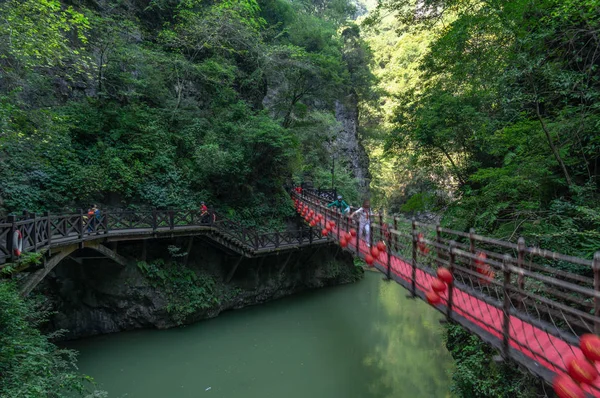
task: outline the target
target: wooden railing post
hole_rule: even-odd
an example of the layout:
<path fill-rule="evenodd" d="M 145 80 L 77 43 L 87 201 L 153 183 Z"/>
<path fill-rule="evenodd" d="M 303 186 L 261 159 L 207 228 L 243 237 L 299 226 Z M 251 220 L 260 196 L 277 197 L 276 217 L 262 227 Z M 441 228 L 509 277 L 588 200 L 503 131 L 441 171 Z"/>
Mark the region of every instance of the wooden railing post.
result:
<path fill-rule="evenodd" d="M 389 281 L 391 278 L 391 259 L 392 255 L 391 240 L 391 236 L 392 234 L 390 230 L 389 233 L 387 237 L 386 247 L 387 251 L 387 274 L 385 279 Z"/>
<path fill-rule="evenodd" d="M 592 267 L 594 275 L 594 289 L 598 294 L 600 291 L 600 251 L 594 252 L 593 263 Z M 596 335 L 600 334 L 600 322 L 597 320 L 600 316 L 600 297 L 594 297 L 594 313 L 596 320 L 594 326 L 594 331 Z"/>
<path fill-rule="evenodd" d="M 441 249 L 440 247 L 442 242 L 441 239 L 441 226 L 437 224 L 436 229 L 436 241 L 437 245 L 436 250 L 436 257 L 437 259 L 436 264 L 438 268 L 442 266 L 441 257 Z"/>
<path fill-rule="evenodd" d="M 157 229 L 157 223 L 158 225 L 157 218 L 157 212 L 156 208 L 153 208 L 152 211 L 152 227 L 153 233 L 155 233 Z"/>
<path fill-rule="evenodd" d="M 174 224 L 174 212 L 173 210 L 169 210 L 168 212 L 169 218 L 169 222 L 170 230 L 174 230 L 175 225 Z"/>
<path fill-rule="evenodd" d="M 413 217 L 411 224 L 412 246 L 412 266 L 411 289 L 411 296 L 414 297 L 416 296 L 416 279 L 417 257 L 417 238 L 416 225 L 416 221 Z"/>
<path fill-rule="evenodd" d="M 50 247 L 51 243 L 52 234 L 51 227 L 51 217 L 49 212 L 47 211 L 43 214 L 46 219 L 46 226 L 47 242 L 47 246 Z"/>
<path fill-rule="evenodd" d="M 17 231 L 16 220 L 16 216 L 14 215 L 9 215 L 7 218 L 8 223 L 11 223 L 11 227 L 10 232 L 8 238 L 8 248 L 10 255 L 11 261 L 14 262 L 16 258 L 15 254 L 15 250 L 14 250 L 17 243 L 13 240 L 16 229 Z"/>
<path fill-rule="evenodd" d="M 398 242 L 398 235 L 396 234 L 394 234 L 394 238 L 395 250 L 398 251 L 399 251 Z M 397 217 L 395 215 L 394 218 L 394 230 L 398 231 Z"/>
<path fill-rule="evenodd" d="M 83 209 L 78 209 L 79 216 L 78 219 L 79 238 L 79 239 L 83 239 L 84 232 L 84 228 L 83 215 L 84 217 Z"/>
<path fill-rule="evenodd" d="M 384 241 L 383 236 L 383 216 L 381 210 L 380 210 L 378 214 L 379 218 L 379 240 L 377 241 Z"/>
<path fill-rule="evenodd" d="M 446 320 L 449 321 L 452 319 L 453 295 L 454 277 L 455 252 L 456 244 L 455 240 L 449 243 L 449 264 L 448 269 L 453 278 L 449 284 L 448 282 L 448 293 L 446 313 Z"/>
<path fill-rule="evenodd" d="M 511 273 L 511 265 L 512 259 L 510 255 L 504 255 L 502 265 L 504 277 L 503 290 L 504 297 L 503 308 L 503 320 L 502 333 L 503 337 L 502 352 L 502 357 L 506 359 L 508 358 L 508 354 L 510 337 L 510 310 L 511 302 L 510 295 Z"/>
<path fill-rule="evenodd" d="M 469 231 L 469 250 L 472 255 L 475 255 L 475 243 L 474 236 L 475 232 L 476 232 L 474 228 L 470 228 Z M 473 269 L 474 260 L 471 258 L 469 258 L 469 269 Z"/>
<path fill-rule="evenodd" d="M 31 216 L 32 221 L 33 223 L 32 227 L 33 241 L 34 247 L 34 251 L 37 252 L 38 247 L 38 243 L 37 224 L 37 214 L 35 213 L 34 212 Z"/>
<path fill-rule="evenodd" d="M 103 212 L 104 230 L 104 234 L 108 234 L 110 230 L 109 223 L 109 210 L 107 210 Z"/>
<path fill-rule="evenodd" d="M 519 237 L 517 245 L 518 249 L 518 255 L 517 264 L 519 271 L 517 278 L 517 286 L 520 292 L 524 291 L 524 274 L 523 272 L 524 264 L 525 248 L 526 250 L 525 240 L 523 237 Z M 524 302 L 525 296 L 521 293 L 519 293 L 518 296 L 517 305 L 519 310 L 524 310 Z"/>

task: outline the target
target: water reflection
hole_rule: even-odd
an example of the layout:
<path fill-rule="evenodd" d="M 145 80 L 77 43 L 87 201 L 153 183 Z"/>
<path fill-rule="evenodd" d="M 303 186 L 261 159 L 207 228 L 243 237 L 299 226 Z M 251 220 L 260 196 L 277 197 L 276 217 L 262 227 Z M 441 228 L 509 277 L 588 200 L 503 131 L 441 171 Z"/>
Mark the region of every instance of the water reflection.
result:
<path fill-rule="evenodd" d="M 442 316 L 422 302 L 405 298 L 407 291 L 396 284 L 381 281 L 381 274 L 368 273 L 363 281 L 357 284 L 310 292 L 260 306 L 223 314 L 217 318 L 185 328 L 162 331 L 137 331 L 84 340 L 71 344 L 81 350 L 80 365 L 83 372 L 93 376 L 112 397 L 141 397 L 146 398 L 181 397 L 268 398 L 272 397 L 301 398 L 330 398 L 449 397 L 451 359 L 444 347 L 438 319 Z"/>

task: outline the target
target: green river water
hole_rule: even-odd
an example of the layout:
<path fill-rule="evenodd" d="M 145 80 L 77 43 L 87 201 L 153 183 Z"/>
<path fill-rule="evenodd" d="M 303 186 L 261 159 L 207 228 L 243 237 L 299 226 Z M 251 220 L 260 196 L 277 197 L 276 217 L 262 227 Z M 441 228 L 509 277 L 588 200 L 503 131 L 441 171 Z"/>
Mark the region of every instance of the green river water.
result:
<path fill-rule="evenodd" d="M 358 283 L 308 292 L 262 305 L 224 313 L 216 318 L 178 329 L 136 331 L 103 336 L 74 342 L 68 345 L 80 351 L 79 365 L 82 372 L 93 377 L 98 384 L 97 388 L 108 391 L 109 397 L 148 398 L 217 398 L 268 398 L 275 397 L 298 398 L 334 398 L 449 397 L 450 375 L 453 365 L 442 339 L 441 315 L 422 301 L 406 299 L 407 291 L 395 283 L 382 281 L 382 274 L 367 272 L 364 279 Z"/>

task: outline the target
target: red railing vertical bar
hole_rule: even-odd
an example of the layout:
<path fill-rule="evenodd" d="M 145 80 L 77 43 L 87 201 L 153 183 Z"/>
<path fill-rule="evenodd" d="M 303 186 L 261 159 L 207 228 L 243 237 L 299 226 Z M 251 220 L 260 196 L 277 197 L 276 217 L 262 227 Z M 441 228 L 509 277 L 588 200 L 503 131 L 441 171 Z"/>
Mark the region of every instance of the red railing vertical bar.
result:
<path fill-rule="evenodd" d="M 594 253 L 593 261 L 594 285 L 594 289 L 597 293 L 600 292 L 600 250 Z M 600 298 L 596 296 L 594 299 L 594 314 L 596 319 L 594 325 L 594 333 L 598 335 L 600 332 L 600 323 L 598 320 L 600 317 Z"/>
<path fill-rule="evenodd" d="M 502 357 L 506 359 L 508 358 L 508 354 L 510 338 L 510 311 L 511 301 L 510 296 L 511 274 L 511 270 L 510 268 L 512 260 L 511 255 L 505 255 L 502 262 L 503 274 L 504 278 L 503 285 L 504 302 L 503 303 L 503 316 L 502 333 L 503 337 L 502 352 Z"/>
<path fill-rule="evenodd" d="M 451 241 L 449 244 L 449 262 L 448 269 L 452 277 L 451 281 L 447 285 L 448 289 L 448 293 L 446 313 L 446 320 L 450 321 L 452 318 L 453 298 L 454 276 L 455 252 L 454 252 L 456 245 L 456 241 Z"/>
<path fill-rule="evenodd" d="M 416 279 L 417 257 L 417 236 L 416 225 L 416 221 L 413 217 L 411 224 L 412 246 L 412 264 L 411 287 L 411 296 L 414 297 L 416 296 Z"/>

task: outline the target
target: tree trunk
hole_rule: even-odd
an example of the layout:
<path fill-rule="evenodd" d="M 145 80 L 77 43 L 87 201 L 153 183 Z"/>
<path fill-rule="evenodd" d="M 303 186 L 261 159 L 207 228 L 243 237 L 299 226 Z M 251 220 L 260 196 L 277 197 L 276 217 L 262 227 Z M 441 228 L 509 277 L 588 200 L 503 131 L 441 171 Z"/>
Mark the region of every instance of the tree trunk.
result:
<path fill-rule="evenodd" d="M 572 185 L 571 179 L 567 169 L 556 147 L 541 115 L 539 105 L 539 103 L 536 99 L 536 113 L 546 137 L 550 147 L 553 153 L 555 158 L 561 167 L 562 169 L 568 186 Z"/>

